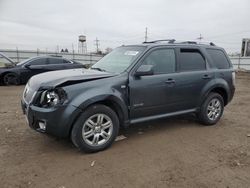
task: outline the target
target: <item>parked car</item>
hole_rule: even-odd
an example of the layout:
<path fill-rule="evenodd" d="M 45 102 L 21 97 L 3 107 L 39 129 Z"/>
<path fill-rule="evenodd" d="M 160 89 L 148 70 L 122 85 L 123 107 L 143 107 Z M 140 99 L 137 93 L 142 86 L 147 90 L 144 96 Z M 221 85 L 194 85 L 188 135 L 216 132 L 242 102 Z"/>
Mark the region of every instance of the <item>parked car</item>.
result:
<path fill-rule="evenodd" d="M 13 63 L 8 64 L 8 66 L 5 62 L 5 67 L 0 68 L 0 83 L 4 85 L 14 85 L 25 84 L 34 75 L 46 72 L 51 71 L 66 69 L 83 68 L 84 66 L 83 64 L 57 56 L 41 56 L 37 57 L 34 57 L 26 60 L 17 64 Z"/>
<path fill-rule="evenodd" d="M 120 127 L 126 127 L 132 124 L 167 117 L 190 113 L 195 113 L 200 122 L 205 125 L 215 125 L 221 117 L 225 106 L 232 100 L 235 89 L 235 73 L 228 57 L 223 49 L 212 44 L 204 45 L 191 42 L 180 42 L 170 41 L 166 43 L 155 41 L 138 45 L 130 45 L 117 48 L 100 60 L 89 69 L 66 70 L 40 74 L 31 78 L 24 90 L 22 101 L 22 108 L 27 118 L 30 127 L 37 131 L 61 137 L 69 137 L 77 148 L 87 152 L 96 152 L 108 148 L 116 138 Z"/>

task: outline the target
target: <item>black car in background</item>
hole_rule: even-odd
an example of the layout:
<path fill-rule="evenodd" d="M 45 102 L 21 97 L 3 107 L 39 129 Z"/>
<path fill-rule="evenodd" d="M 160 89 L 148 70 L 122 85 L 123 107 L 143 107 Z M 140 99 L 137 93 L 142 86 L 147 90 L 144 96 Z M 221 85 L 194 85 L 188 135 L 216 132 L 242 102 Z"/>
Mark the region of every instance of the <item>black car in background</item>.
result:
<path fill-rule="evenodd" d="M 79 68 L 84 68 L 84 65 L 80 63 L 70 60 L 64 58 L 59 56 L 42 56 L 38 57 L 34 57 L 26 60 L 17 64 L 10 64 L 4 67 L 0 68 L 0 81 L 1 85 L 15 85 L 24 84 L 34 75 L 50 71 Z"/>

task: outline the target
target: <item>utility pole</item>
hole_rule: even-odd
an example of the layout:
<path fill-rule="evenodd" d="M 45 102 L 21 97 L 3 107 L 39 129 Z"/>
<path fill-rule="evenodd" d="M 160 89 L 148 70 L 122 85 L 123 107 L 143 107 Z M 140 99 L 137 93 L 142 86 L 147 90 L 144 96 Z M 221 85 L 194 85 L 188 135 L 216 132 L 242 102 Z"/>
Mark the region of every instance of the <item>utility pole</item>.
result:
<path fill-rule="evenodd" d="M 59 54 L 59 45 L 57 45 L 56 48 L 56 56 L 58 52 Z"/>
<path fill-rule="evenodd" d="M 74 44 L 72 42 L 72 52 L 74 55 Z"/>
<path fill-rule="evenodd" d="M 20 62 L 19 55 L 18 47 L 16 47 L 17 59 L 18 64 Z"/>
<path fill-rule="evenodd" d="M 145 29 L 145 41 L 143 42 L 147 42 L 148 36 L 147 26 Z"/>
<path fill-rule="evenodd" d="M 203 38 L 201 34 L 200 35 L 197 39 L 200 40 L 200 43 Z"/>
<path fill-rule="evenodd" d="M 73 59 L 72 57 L 73 61 L 75 57 L 74 56 L 74 52 L 75 54 L 74 49 L 74 44 L 72 42 L 72 49 Z"/>
<path fill-rule="evenodd" d="M 98 38 L 96 38 L 95 43 L 97 54 L 99 51 L 99 44 L 100 40 L 99 42 Z"/>

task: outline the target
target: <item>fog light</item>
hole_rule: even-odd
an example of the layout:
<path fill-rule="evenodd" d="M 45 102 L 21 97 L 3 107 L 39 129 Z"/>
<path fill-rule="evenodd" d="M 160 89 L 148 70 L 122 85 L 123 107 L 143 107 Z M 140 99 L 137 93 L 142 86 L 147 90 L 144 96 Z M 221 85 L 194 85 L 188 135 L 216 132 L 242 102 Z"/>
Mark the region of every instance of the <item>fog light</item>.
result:
<path fill-rule="evenodd" d="M 38 125 L 39 123 L 39 128 L 44 131 L 46 130 L 46 123 L 42 121 L 39 121 Z"/>

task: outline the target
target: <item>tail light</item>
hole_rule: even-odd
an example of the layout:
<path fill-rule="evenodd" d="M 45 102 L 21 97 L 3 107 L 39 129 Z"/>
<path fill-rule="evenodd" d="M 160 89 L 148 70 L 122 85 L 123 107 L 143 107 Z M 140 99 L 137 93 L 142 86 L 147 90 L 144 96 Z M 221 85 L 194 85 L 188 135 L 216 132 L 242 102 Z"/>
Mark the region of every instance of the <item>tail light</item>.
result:
<path fill-rule="evenodd" d="M 235 72 L 234 70 L 232 73 L 232 83 L 234 87 L 236 83 Z"/>

